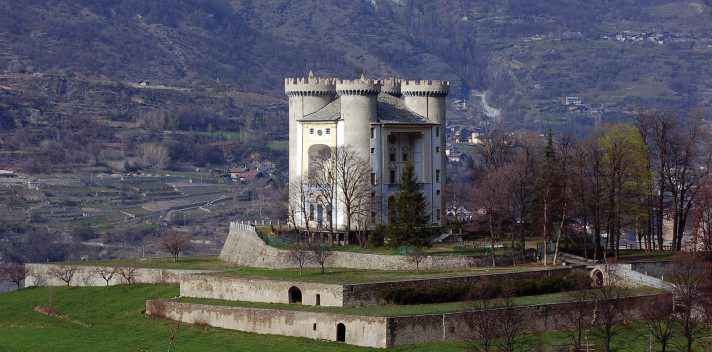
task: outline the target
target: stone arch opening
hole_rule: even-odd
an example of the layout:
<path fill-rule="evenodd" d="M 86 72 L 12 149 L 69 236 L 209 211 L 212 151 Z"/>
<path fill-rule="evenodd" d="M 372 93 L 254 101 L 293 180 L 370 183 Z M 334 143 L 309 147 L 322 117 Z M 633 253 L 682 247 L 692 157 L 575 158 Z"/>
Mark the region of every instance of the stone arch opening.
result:
<path fill-rule="evenodd" d="M 309 180 L 313 181 L 317 176 L 321 170 L 323 166 L 324 161 L 329 159 L 331 156 L 331 148 L 326 145 L 322 144 L 316 144 L 309 147 L 308 152 L 308 174 Z"/>
<path fill-rule="evenodd" d="M 345 342 L 346 336 L 346 328 L 344 324 L 342 323 L 338 323 L 336 327 L 336 341 L 339 342 Z"/>
<path fill-rule="evenodd" d="M 315 303 L 316 306 L 320 306 L 320 294 L 316 294 L 316 298 Z"/>
<path fill-rule="evenodd" d="M 600 270 L 594 270 L 591 275 L 591 277 L 593 281 L 593 286 L 596 287 L 600 287 L 604 286 L 605 282 L 605 278 L 604 273 Z"/>
<path fill-rule="evenodd" d="M 292 286 L 293 287 L 290 287 L 288 291 L 289 303 L 292 304 L 301 304 L 302 302 L 302 293 L 300 289 L 296 287 Z"/>

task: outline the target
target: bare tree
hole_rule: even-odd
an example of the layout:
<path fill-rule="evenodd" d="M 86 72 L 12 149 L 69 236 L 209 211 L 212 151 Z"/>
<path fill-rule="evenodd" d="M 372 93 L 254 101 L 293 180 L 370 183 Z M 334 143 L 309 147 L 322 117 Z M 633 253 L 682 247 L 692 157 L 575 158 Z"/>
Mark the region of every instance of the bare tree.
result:
<path fill-rule="evenodd" d="M 310 204 L 312 197 L 312 192 L 308 181 L 301 177 L 297 177 L 289 184 L 289 213 L 291 218 L 290 220 L 296 228 L 303 225 L 308 237 L 311 237 L 310 218 Z"/>
<path fill-rule="evenodd" d="M 172 255 L 174 262 L 177 262 L 180 254 L 185 251 L 190 243 L 190 239 L 188 234 L 184 234 L 177 231 L 172 230 L 165 234 L 161 240 L 161 246 L 168 252 Z"/>
<path fill-rule="evenodd" d="M 138 155 L 139 153 L 139 159 L 142 167 L 148 168 L 163 169 L 167 166 L 170 161 L 170 157 L 168 149 L 164 146 L 158 143 L 144 143 L 139 146 Z"/>
<path fill-rule="evenodd" d="M 522 310 L 518 309 L 515 305 L 510 293 L 504 300 L 502 306 L 496 309 L 495 329 L 499 337 L 498 346 L 499 344 L 499 350 L 505 352 L 514 352 L 516 344 L 520 337 L 524 331 L 525 321 Z"/>
<path fill-rule="evenodd" d="M 675 263 L 674 268 L 669 276 L 671 282 L 674 286 L 673 294 L 675 298 L 674 317 L 680 326 L 682 334 L 686 341 L 686 351 L 692 352 L 694 343 L 704 329 L 704 318 L 702 312 L 702 303 L 707 297 L 704 296 L 706 280 L 707 280 L 705 268 L 695 255 L 680 255 L 674 259 Z"/>
<path fill-rule="evenodd" d="M 135 283 L 137 272 L 137 268 L 133 266 L 127 266 L 123 267 L 117 268 L 117 273 L 121 276 L 123 280 L 126 284 L 131 285 Z"/>
<path fill-rule="evenodd" d="M 12 264 L 0 265 L 0 280 L 3 279 L 13 283 L 17 286 L 17 289 L 20 289 L 25 281 L 28 275 L 29 271 L 23 264 L 11 263 Z"/>
<path fill-rule="evenodd" d="M 494 328 L 497 318 L 497 313 L 492 308 L 488 300 L 479 300 L 474 306 L 475 311 L 471 312 L 468 324 L 473 334 L 470 338 L 470 340 L 479 342 L 479 346 L 478 350 L 482 352 L 489 352 L 493 350 L 494 342 L 497 337 L 497 329 Z"/>
<path fill-rule="evenodd" d="M 615 336 L 619 334 L 623 323 L 627 317 L 628 311 L 628 307 L 623 301 L 625 291 L 611 282 L 608 283 L 594 291 L 595 309 L 594 332 L 600 337 L 605 352 L 612 352 L 612 342 Z"/>
<path fill-rule="evenodd" d="M 299 274 L 301 277 L 303 270 L 304 266 L 308 263 L 313 259 L 313 255 L 310 249 L 302 243 L 298 243 L 291 246 L 288 252 L 288 257 L 291 262 L 295 264 L 299 267 Z"/>
<path fill-rule="evenodd" d="M 346 230 L 347 238 L 349 237 L 354 223 L 358 223 L 356 219 L 359 215 L 362 217 L 367 214 L 370 208 L 370 194 L 371 190 L 370 181 L 370 166 L 368 160 L 366 160 L 354 149 L 347 146 L 337 151 L 336 166 L 337 178 L 338 184 L 337 188 L 340 194 L 339 200 L 344 209 L 346 218 Z M 359 243 L 364 246 L 366 242 L 366 238 L 359 238 Z"/>
<path fill-rule="evenodd" d="M 95 269 L 95 273 L 106 282 L 106 286 L 109 286 L 110 282 L 117 273 L 117 269 L 112 267 L 98 267 Z"/>
<path fill-rule="evenodd" d="M 327 245 L 317 243 L 310 247 L 310 251 L 312 256 L 312 260 L 316 263 L 320 265 L 322 275 L 325 273 L 325 265 L 327 260 L 331 257 L 333 253 L 330 247 L 326 246 Z"/>
<path fill-rule="evenodd" d="M 593 295 L 587 290 L 576 290 L 568 293 L 571 301 L 571 308 L 563 312 L 562 319 L 568 326 L 572 326 L 575 328 L 569 332 L 570 338 L 576 350 L 580 350 L 585 342 L 585 336 L 593 324 L 592 305 Z"/>
<path fill-rule="evenodd" d="M 337 209 L 337 185 L 338 185 L 336 168 L 335 155 L 337 152 L 337 148 L 332 148 L 327 152 L 322 154 L 314 160 L 314 165 L 310 165 L 311 170 L 310 179 L 310 185 L 312 185 L 314 190 L 314 197 L 323 210 L 330 237 L 332 240 L 334 237 L 334 218 L 333 209 Z"/>
<path fill-rule="evenodd" d="M 707 177 L 698 191 L 697 200 L 694 207 L 693 212 L 694 234 L 695 238 L 693 242 L 695 247 L 694 249 L 702 252 L 705 256 L 707 260 L 712 260 L 712 178 Z"/>
<path fill-rule="evenodd" d="M 489 171 L 480 182 L 478 188 L 473 196 L 476 202 L 484 210 L 488 226 L 490 240 L 491 260 L 492 266 L 496 266 L 496 261 L 495 244 L 502 227 L 502 222 L 510 217 L 508 213 L 511 209 L 510 203 L 511 199 L 509 192 L 503 185 L 503 180 L 508 179 L 508 169 L 504 168 L 497 168 Z"/>
<path fill-rule="evenodd" d="M 54 266 L 49 270 L 49 274 L 53 277 L 63 282 L 68 286 L 70 286 L 73 279 L 78 269 L 77 267 L 71 266 Z"/>
<path fill-rule="evenodd" d="M 662 352 L 666 352 L 671 341 L 675 333 L 675 323 L 673 305 L 671 300 L 666 297 L 658 297 L 653 304 L 649 304 L 643 307 L 642 316 L 649 330 L 652 337 L 660 344 Z"/>
<path fill-rule="evenodd" d="M 415 266 L 417 272 L 418 270 L 419 272 L 419 265 L 427 258 L 427 254 L 420 248 L 415 248 L 415 249 L 409 252 L 408 252 L 406 257 L 407 261 Z"/>

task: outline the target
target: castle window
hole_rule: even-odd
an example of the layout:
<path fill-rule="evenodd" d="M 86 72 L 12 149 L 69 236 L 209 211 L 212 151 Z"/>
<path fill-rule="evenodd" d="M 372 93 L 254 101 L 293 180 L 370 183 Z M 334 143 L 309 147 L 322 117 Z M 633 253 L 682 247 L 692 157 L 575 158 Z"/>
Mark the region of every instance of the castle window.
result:
<path fill-rule="evenodd" d="M 395 162 L 396 160 L 396 154 L 394 153 L 390 153 L 389 155 L 389 159 L 391 162 Z"/>
<path fill-rule="evenodd" d="M 437 196 L 439 196 L 441 192 L 439 191 L 441 190 L 437 190 L 436 193 Z"/>
<path fill-rule="evenodd" d="M 370 153 L 373 154 L 375 153 L 375 148 L 370 148 Z"/>
<path fill-rule="evenodd" d="M 395 184 L 396 183 L 395 180 L 395 172 L 394 170 L 390 170 L 389 177 L 389 181 L 391 184 Z"/>
<path fill-rule="evenodd" d="M 330 128 L 326 128 L 325 130 L 325 134 L 329 135 L 330 133 Z"/>
<path fill-rule="evenodd" d="M 406 162 L 408 161 L 408 155 L 409 154 L 405 153 L 403 155 L 403 161 Z"/>
<path fill-rule="evenodd" d="M 371 183 L 372 185 L 376 185 L 376 177 L 375 173 L 371 173 Z"/>
<path fill-rule="evenodd" d="M 436 133 L 436 137 L 440 136 L 439 135 L 439 130 L 440 132 L 439 127 L 436 127 L 435 131 Z"/>
<path fill-rule="evenodd" d="M 375 198 L 375 192 L 371 192 L 371 198 Z"/>
<path fill-rule="evenodd" d="M 317 135 L 322 136 L 322 130 L 320 129 L 318 130 L 317 131 Z"/>
<path fill-rule="evenodd" d="M 309 134 L 314 134 L 314 129 L 312 128 L 309 129 Z"/>
<path fill-rule="evenodd" d="M 373 139 L 375 134 L 375 130 L 376 129 L 372 128 L 370 130 L 370 138 L 372 138 Z"/>
<path fill-rule="evenodd" d="M 440 171 L 438 168 L 436 171 L 436 182 L 440 182 Z"/>
<path fill-rule="evenodd" d="M 435 150 L 437 154 L 438 153 L 440 152 L 440 148 L 438 147 L 437 146 Z"/>

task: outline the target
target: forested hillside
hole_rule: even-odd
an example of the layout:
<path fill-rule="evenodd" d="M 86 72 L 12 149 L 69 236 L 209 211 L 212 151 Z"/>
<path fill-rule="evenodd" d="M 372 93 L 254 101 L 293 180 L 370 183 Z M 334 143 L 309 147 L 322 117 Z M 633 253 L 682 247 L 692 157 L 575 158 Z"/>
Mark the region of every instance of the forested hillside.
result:
<path fill-rule="evenodd" d="M 396 75 L 404 77 L 448 79 L 454 83 L 451 99 L 470 103 L 451 107 L 452 120 L 461 124 L 477 124 L 486 117 L 479 106 L 483 96 L 489 104 L 489 119 L 497 118 L 512 126 L 538 130 L 550 126 L 581 131 L 596 123 L 627 118 L 633 110 L 649 107 L 680 110 L 711 106 L 712 93 L 712 1 L 643 0 L 597 1 L 573 0 L 531 1 L 443 0 L 299 1 L 279 0 L 22 0 L 0 0 L 0 129 L 4 129 L 1 148 L 15 151 L 12 157 L 3 156 L 4 164 L 19 157 L 16 150 L 26 148 L 15 140 L 19 132 L 22 140 L 47 141 L 47 128 L 63 130 L 72 120 L 87 119 L 106 127 L 95 142 L 118 143 L 132 129 L 205 132 L 228 131 L 267 140 L 285 139 L 286 111 L 281 78 L 303 74 L 312 68 L 319 75 L 355 76 L 362 71 L 373 77 Z M 582 105 L 574 108 L 561 104 L 563 96 L 579 97 Z M 223 156 L 213 161 L 231 161 L 234 152 L 223 147 Z M 224 141 L 203 133 L 201 145 Z M 199 122 L 186 124 L 185 117 Z"/>

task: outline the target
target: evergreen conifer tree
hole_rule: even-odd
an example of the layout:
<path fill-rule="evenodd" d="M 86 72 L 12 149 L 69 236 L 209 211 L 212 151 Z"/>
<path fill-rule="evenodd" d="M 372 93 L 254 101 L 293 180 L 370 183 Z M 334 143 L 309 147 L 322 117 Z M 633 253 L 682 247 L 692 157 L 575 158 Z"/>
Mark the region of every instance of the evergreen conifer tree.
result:
<path fill-rule="evenodd" d="M 395 201 L 396 211 L 392 214 L 395 219 L 389 226 L 389 235 L 392 246 L 405 245 L 421 246 L 426 245 L 430 234 L 427 228 L 429 217 L 426 212 L 427 204 L 426 199 L 420 191 L 413 164 L 408 162 L 401 176 L 400 191 Z"/>

